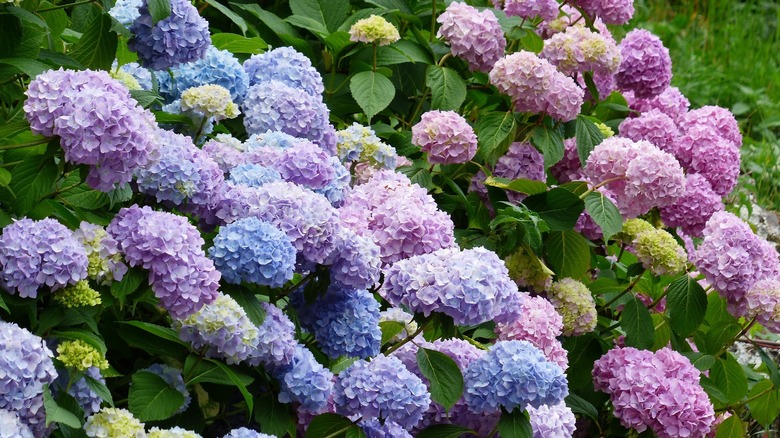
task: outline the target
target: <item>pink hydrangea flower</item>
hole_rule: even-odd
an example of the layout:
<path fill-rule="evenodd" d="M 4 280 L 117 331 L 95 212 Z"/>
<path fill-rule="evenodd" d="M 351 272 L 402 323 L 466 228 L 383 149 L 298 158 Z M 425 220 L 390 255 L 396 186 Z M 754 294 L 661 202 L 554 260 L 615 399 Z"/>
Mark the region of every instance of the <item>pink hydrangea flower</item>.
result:
<path fill-rule="evenodd" d="M 418 146 L 428 154 L 428 161 L 432 164 L 455 164 L 464 163 L 472 159 L 476 153 L 477 147 L 477 137 L 473 129 L 463 117 L 452 111 L 430 111 L 423 114 L 421 121 L 412 127 L 412 143 Z"/>
<path fill-rule="evenodd" d="M 486 72 L 490 70 L 498 59 L 503 56 L 506 45 L 506 40 L 501 27 L 495 15 L 489 10 L 480 11 L 466 3 L 454 2 L 448 6 L 446 10 L 436 20 L 441 24 L 437 36 L 446 40 L 450 44 L 452 53 L 466 60 L 472 70 Z"/>
<path fill-rule="evenodd" d="M 669 52 L 658 37 L 643 29 L 635 29 L 627 34 L 620 45 L 622 60 L 619 71 L 616 77 L 619 89 L 633 91 L 636 97 L 648 99 L 661 94 L 670 84 L 672 76 L 671 59 Z"/>

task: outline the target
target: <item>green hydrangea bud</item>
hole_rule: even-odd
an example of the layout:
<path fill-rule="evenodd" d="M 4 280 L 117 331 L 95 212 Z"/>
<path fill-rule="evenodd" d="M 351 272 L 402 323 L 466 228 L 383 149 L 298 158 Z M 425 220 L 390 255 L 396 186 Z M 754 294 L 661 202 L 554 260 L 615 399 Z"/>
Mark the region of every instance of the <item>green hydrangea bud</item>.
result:
<path fill-rule="evenodd" d="M 208 117 L 213 117 L 218 121 L 224 119 L 229 119 L 237 117 L 240 113 L 238 106 L 232 100 L 229 90 L 219 85 L 210 84 L 197 87 L 193 87 L 182 92 L 181 99 L 181 107 L 183 111 L 192 110 L 203 113 Z"/>
<path fill-rule="evenodd" d="M 504 260 L 509 271 L 509 275 L 519 287 L 528 287 L 536 291 L 540 291 L 547 290 L 552 283 L 552 277 L 554 273 L 528 248 L 524 246 L 519 246 L 516 251 L 508 256 Z"/>
<path fill-rule="evenodd" d="M 74 340 L 72 341 L 63 341 L 57 348 L 58 358 L 67 368 L 73 368 L 82 371 L 94 366 L 100 369 L 105 369 L 109 366 L 108 362 L 102 354 L 94 347 L 81 340 Z"/>
<path fill-rule="evenodd" d="M 633 241 L 643 232 L 655 230 L 654 226 L 648 222 L 641 219 L 630 219 L 625 221 L 623 225 L 622 231 L 618 234 L 618 238 L 624 241 L 630 242 Z"/>
<path fill-rule="evenodd" d="M 110 72 L 110 76 L 120 82 L 126 87 L 130 90 L 141 90 L 142 88 L 140 84 L 134 76 L 127 72 L 122 70 L 117 69 Z"/>
<path fill-rule="evenodd" d="M 202 436 L 194 432 L 183 429 L 179 427 L 175 427 L 171 429 L 162 429 L 155 427 L 151 429 L 147 435 L 147 438 L 202 438 Z"/>
<path fill-rule="evenodd" d="M 391 44 L 399 40 L 400 36 L 398 30 L 382 16 L 372 15 L 367 18 L 362 19 L 353 24 L 349 31 L 351 41 L 355 42 L 374 43 L 376 42 L 382 46 Z"/>
<path fill-rule="evenodd" d="M 677 242 L 671 234 L 664 230 L 660 229 L 654 229 L 639 234 L 633 242 L 633 246 L 637 257 L 646 269 L 650 269 L 655 275 L 673 275 L 682 272 L 685 268 L 687 260 L 687 256 L 685 250 Z"/>
<path fill-rule="evenodd" d="M 547 297 L 553 305 L 558 313 L 562 315 L 563 321 L 563 334 L 566 336 L 576 336 L 591 332 L 595 329 L 597 322 L 597 315 L 595 303 L 591 293 L 587 287 L 582 283 L 576 280 L 569 278 L 564 278 L 552 284 L 547 293 Z"/>
<path fill-rule="evenodd" d="M 614 136 L 615 134 L 613 130 L 610 127 L 603 123 L 595 123 L 596 126 L 600 131 L 604 138 L 609 138 Z"/>
<path fill-rule="evenodd" d="M 103 408 L 98 413 L 94 414 L 88 418 L 84 426 L 84 431 L 88 437 L 98 438 L 146 438 L 146 434 L 144 428 L 144 424 L 137 419 L 128 411 L 124 409 L 114 408 Z"/>
<path fill-rule="evenodd" d="M 81 280 L 75 284 L 58 291 L 53 294 L 54 300 L 68 308 L 87 306 L 96 306 L 102 303 L 100 293 L 91 288 L 87 280 Z"/>

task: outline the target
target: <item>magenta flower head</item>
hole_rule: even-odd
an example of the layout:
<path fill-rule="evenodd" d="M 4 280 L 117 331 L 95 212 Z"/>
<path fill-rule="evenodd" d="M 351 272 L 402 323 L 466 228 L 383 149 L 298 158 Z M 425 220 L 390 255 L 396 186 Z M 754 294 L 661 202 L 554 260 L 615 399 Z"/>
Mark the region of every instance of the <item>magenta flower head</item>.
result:
<path fill-rule="evenodd" d="M 622 90 L 633 91 L 636 98 L 649 99 L 659 95 L 670 85 L 672 74 L 672 64 L 669 52 L 658 37 L 643 29 L 635 29 L 627 34 L 620 44 L 622 59 L 621 65 L 616 77 L 618 86 Z"/>
<path fill-rule="evenodd" d="M 501 27 L 495 15 L 489 10 L 480 11 L 465 3 L 453 2 L 447 8 L 436 20 L 441 24 L 437 36 L 444 39 L 450 44 L 452 53 L 466 60 L 471 70 L 486 72 L 490 70 L 498 59 L 504 55 L 506 40 Z"/>
<path fill-rule="evenodd" d="M 680 138 L 675 154 L 688 172 L 702 174 L 710 183 L 715 193 L 721 196 L 727 196 L 736 186 L 740 170 L 740 155 L 738 146 L 723 137 L 710 127 L 702 124 L 694 124 L 689 127 Z"/>
<path fill-rule="evenodd" d="M 660 94 L 649 99 L 642 99 L 635 97 L 633 92 L 629 91 L 625 91 L 624 96 L 628 103 L 630 108 L 643 113 L 655 109 L 669 116 L 674 122 L 679 124 L 687 113 L 690 106 L 690 102 L 680 91 L 677 87 L 670 86 Z"/>
<path fill-rule="evenodd" d="M 597 17 L 607 24 L 615 24 L 619 25 L 626 24 L 632 17 L 635 11 L 633 6 L 634 0 L 576 0 L 571 2 L 580 7 L 593 18 Z"/>
<path fill-rule="evenodd" d="M 703 126 L 711 129 L 727 140 L 731 142 L 739 148 L 742 144 L 742 138 L 737 121 L 733 114 L 728 109 L 718 106 L 706 106 L 690 111 L 682 118 L 681 125 L 681 130 L 686 131 L 695 125 Z"/>
<path fill-rule="evenodd" d="M 617 72 L 621 62 L 621 53 L 611 35 L 595 32 L 584 26 L 571 26 L 563 32 L 556 34 L 544 42 L 544 48 L 540 54 L 542 58 L 547 60 L 554 65 L 562 72 L 568 75 L 589 71 L 603 75 L 613 75 Z"/>
<path fill-rule="evenodd" d="M 760 280 L 746 293 L 746 312 L 748 317 L 755 317 L 757 322 L 773 333 L 780 333 L 780 281 L 777 277 L 772 279 Z"/>
<path fill-rule="evenodd" d="M 683 232 L 692 236 L 701 237 L 705 224 L 715 212 L 723 210 L 724 206 L 720 195 L 716 194 L 709 182 L 702 174 L 686 174 L 685 190 L 682 196 L 675 202 L 659 209 L 664 224 L 669 227 L 681 227 Z"/>
<path fill-rule="evenodd" d="M 477 147 L 477 137 L 473 129 L 463 117 L 452 111 L 429 111 L 422 115 L 421 121 L 412 127 L 412 143 L 420 147 L 422 151 L 428 154 L 428 161 L 432 164 L 457 164 L 464 163 L 472 159 L 476 153 Z"/>
<path fill-rule="evenodd" d="M 495 7 L 501 9 L 509 16 L 517 16 L 526 19 L 532 19 L 539 17 L 546 21 L 550 21 L 557 18 L 559 5 L 556 0 L 492 0 Z"/>
<path fill-rule="evenodd" d="M 677 125 L 672 118 L 658 110 L 654 109 L 643 113 L 638 117 L 634 118 L 626 118 L 619 126 L 619 135 L 635 141 L 646 140 L 660 148 L 662 150 L 674 154 L 680 135 Z"/>

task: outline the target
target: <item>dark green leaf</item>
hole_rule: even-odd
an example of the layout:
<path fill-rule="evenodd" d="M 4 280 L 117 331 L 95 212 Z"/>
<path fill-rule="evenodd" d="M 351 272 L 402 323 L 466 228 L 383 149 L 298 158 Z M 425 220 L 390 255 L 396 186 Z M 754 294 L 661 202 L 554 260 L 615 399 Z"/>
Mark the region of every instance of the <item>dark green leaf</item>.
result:
<path fill-rule="evenodd" d="M 538 53 L 541 52 L 544 46 L 544 41 L 535 31 L 526 29 L 525 34 L 520 38 L 520 42 L 523 48 L 534 53 Z"/>
<path fill-rule="evenodd" d="M 598 421 L 598 416 L 599 414 L 596 408 L 588 401 L 574 393 L 570 393 L 565 400 L 566 404 L 572 411 L 575 414 L 583 415 L 593 420 L 594 421 Z"/>
<path fill-rule="evenodd" d="M 692 352 L 681 352 L 682 355 L 689 359 L 692 365 L 701 371 L 707 371 L 714 365 L 715 361 L 715 357 L 706 353 L 696 352 L 690 351 Z"/>
<path fill-rule="evenodd" d="M 578 155 L 583 168 L 584 168 L 588 157 L 594 148 L 604 140 L 604 136 L 594 122 L 594 118 L 582 115 L 578 115 L 576 121 L 575 127 L 577 148 Z"/>
<path fill-rule="evenodd" d="M 623 224 L 623 219 L 621 213 L 611 201 L 599 191 L 589 193 L 585 198 L 584 201 L 586 211 L 601 229 L 605 241 L 622 230 Z"/>
<path fill-rule="evenodd" d="M 478 435 L 470 429 L 461 426 L 449 424 L 439 424 L 428 427 L 417 434 L 417 438 L 457 438 L 465 436 Z"/>
<path fill-rule="evenodd" d="M 383 75 L 370 71 L 364 71 L 354 75 L 350 80 L 350 90 L 353 97 L 363 110 L 369 120 L 389 105 L 395 95 L 396 90 L 391 81 Z"/>
<path fill-rule="evenodd" d="M 294 14 L 308 17 L 318 22 L 323 24 L 328 32 L 333 32 L 337 30 L 342 23 L 346 20 L 350 7 L 348 0 L 290 0 L 290 8 Z"/>
<path fill-rule="evenodd" d="M 546 242 L 546 257 L 555 273 L 561 278 L 569 277 L 575 279 L 581 278 L 588 270 L 590 266 L 590 250 L 587 240 L 580 234 L 572 230 L 566 231 L 553 231 L 549 232 Z"/>
<path fill-rule="evenodd" d="M 148 6 L 149 12 L 152 18 L 152 23 L 153 25 L 160 21 L 165 19 L 169 17 L 171 13 L 171 9 L 170 0 L 148 0 Z"/>
<path fill-rule="evenodd" d="M 620 317 L 620 324 L 626 335 L 625 341 L 626 345 L 640 349 L 648 349 L 654 345 L 654 326 L 652 318 L 649 312 L 642 302 L 633 296 L 625 305 Z"/>
<path fill-rule="evenodd" d="M 294 26 L 311 31 L 313 33 L 323 39 L 327 37 L 328 31 L 324 24 L 320 22 L 309 17 L 297 15 L 292 15 L 284 20 Z"/>
<path fill-rule="evenodd" d="M 738 416 L 733 415 L 723 421 L 718 427 L 714 438 L 743 438 L 746 436 L 745 429 L 745 425 Z"/>
<path fill-rule="evenodd" d="M 4 168 L 0 168 L 0 186 L 7 187 L 11 181 L 12 180 L 12 176 L 10 172 L 6 169 Z"/>
<path fill-rule="evenodd" d="M 767 427 L 776 420 L 780 412 L 780 390 L 776 389 L 771 381 L 767 380 L 762 380 L 757 382 L 751 389 L 748 395 L 748 399 L 754 399 L 747 404 L 754 419 L 760 424 Z"/>
<path fill-rule="evenodd" d="M 401 322 L 395 321 L 389 320 L 391 321 L 383 321 L 379 323 L 380 328 L 382 333 L 381 345 L 385 345 L 405 330 L 405 326 Z"/>
<path fill-rule="evenodd" d="M 32 78 L 43 72 L 51 69 L 51 66 L 33 59 L 19 58 L 7 58 L 3 59 L 0 59 L 0 64 L 9 65 L 16 68 L 21 72 Z"/>
<path fill-rule="evenodd" d="M 135 327 L 159 338 L 183 346 L 188 347 L 189 345 L 180 339 L 177 334 L 176 331 L 170 328 L 157 325 L 150 323 L 139 321 L 119 321 L 119 323 Z"/>
<path fill-rule="evenodd" d="M 764 365 L 767 369 L 770 379 L 777 388 L 780 388 L 780 370 L 778 370 L 778 364 L 760 347 L 756 345 L 756 350 L 761 358 Z"/>
<path fill-rule="evenodd" d="M 516 128 L 516 121 L 512 112 L 495 112 L 489 113 L 479 118 L 477 124 L 477 129 L 479 145 L 478 154 L 487 164 L 494 165 L 500 156 L 504 155 L 514 135 L 511 135 Z"/>
<path fill-rule="evenodd" d="M 423 375 L 429 379 L 431 386 L 431 398 L 435 401 L 439 403 L 447 409 L 451 408 L 462 396 L 464 382 L 462 374 L 458 366 L 453 359 L 441 352 L 424 348 L 419 348 L 416 356 L 417 362 Z"/>
<path fill-rule="evenodd" d="M 405 0 L 367 0 L 366 3 L 372 4 L 380 7 L 387 10 L 397 10 L 405 14 L 414 14 Z"/>
<path fill-rule="evenodd" d="M 723 391 L 726 396 L 727 403 L 736 403 L 747 394 L 748 388 L 747 378 L 739 363 L 730 355 L 726 359 L 718 358 L 710 371 L 710 379 Z"/>
<path fill-rule="evenodd" d="M 216 365 L 212 362 L 204 360 L 193 354 L 191 354 L 186 358 L 183 370 L 183 374 L 185 378 L 185 382 L 188 386 L 203 382 L 229 386 L 234 386 L 233 380 L 225 373 L 223 369 Z M 251 376 L 241 373 L 235 373 L 244 386 L 250 385 L 254 380 Z"/>
<path fill-rule="evenodd" d="M 115 58 L 118 44 L 117 35 L 111 31 L 112 21 L 107 12 L 94 17 L 88 25 L 81 38 L 74 46 L 70 54 L 72 58 L 86 67 L 92 69 L 109 70 Z M 152 0 L 150 4 L 159 1 L 163 1 L 167 2 L 169 0 Z"/>
<path fill-rule="evenodd" d="M 430 53 L 417 43 L 409 40 L 402 39 L 390 45 L 380 47 L 377 54 L 377 66 L 385 66 L 403 63 L 415 63 L 432 64 L 433 62 Z"/>
<path fill-rule="evenodd" d="M 89 376 L 84 376 L 87 386 L 103 400 L 113 407 L 114 405 L 113 398 L 110 391 L 105 384 Z"/>
<path fill-rule="evenodd" d="M 549 191 L 528 197 L 523 202 L 529 209 L 538 213 L 539 215 L 553 231 L 560 231 L 571 230 L 576 223 L 584 209 L 584 202 L 577 196 L 565 189 L 559 188 L 554 188 Z"/>
<path fill-rule="evenodd" d="M 206 0 L 207 3 L 219 11 L 228 18 L 241 30 L 243 35 L 246 35 L 248 28 L 246 21 L 239 15 L 230 9 L 215 0 Z"/>
<path fill-rule="evenodd" d="M 108 192 L 109 202 L 109 207 L 112 208 L 116 205 L 130 200 L 133 194 L 132 190 L 128 184 L 124 184 L 116 188 L 115 188 Z"/>
<path fill-rule="evenodd" d="M 103 192 L 94 190 L 85 184 L 81 184 L 69 189 L 59 195 L 58 199 L 68 206 L 82 208 L 88 210 L 95 210 L 103 208 L 109 201 L 108 196 Z"/>
<path fill-rule="evenodd" d="M 723 347 L 728 343 L 732 341 L 735 336 L 741 331 L 741 325 L 737 323 L 724 323 L 726 324 L 716 326 L 709 329 L 705 335 L 705 342 L 706 352 L 714 355 L 718 355 Z"/>
<path fill-rule="evenodd" d="M 316 416 L 311 422 L 307 430 L 306 437 L 309 438 L 319 438 L 343 436 L 347 430 L 351 428 L 353 424 L 350 420 L 340 415 L 332 413 L 325 413 Z"/>
<path fill-rule="evenodd" d="M 354 425 L 348 429 L 345 434 L 345 438 L 366 438 L 366 434 L 362 428 L 358 425 Z"/>
<path fill-rule="evenodd" d="M 105 355 L 107 348 L 104 341 L 96 334 L 86 329 L 82 329 L 74 328 L 74 329 L 63 331 L 55 331 L 51 333 L 57 337 L 70 340 L 79 340 L 84 342 L 95 348 L 103 355 Z"/>
<path fill-rule="evenodd" d="M 406 166 L 399 171 L 407 176 L 408 176 L 412 183 L 418 184 L 420 186 L 427 189 L 431 189 L 433 186 L 433 181 L 431 173 L 425 161 L 420 162 L 415 162 L 413 166 Z"/>
<path fill-rule="evenodd" d="M 698 282 L 693 278 L 686 274 L 677 279 L 668 286 L 667 293 L 667 312 L 668 312 L 672 329 L 680 335 L 686 337 L 692 334 L 704 320 L 707 307 L 707 294 Z"/>
<path fill-rule="evenodd" d="M 128 396 L 128 409 L 138 419 L 143 422 L 168 419 L 184 404 L 184 396 L 175 388 L 171 386 L 161 377 L 149 371 L 140 371 L 133 374 Z"/>
<path fill-rule="evenodd" d="M 254 412 L 254 419 L 260 424 L 261 430 L 265 433 L 279 437 L 283 437 L 289 431 L 295 431 L 296 427 L 296 423 L 288 405 L 280 403 L 277 396 L 272 392 L 269 391 L 256 398 L 257 408 Z M 289 436 L 296 436 L 292 434 Z"/>
<path fill-rule="evenodd" d="M 124 305 L 127 296 L 137 290 L 139 287 L 148 276 L 141 269 L 135 268 L 130 268 L 121 281 L 116 281 L 112 282 L 110 287 L 112 295 L 119 301 L 121 307 Z"/>
<path fill-rule="evenodd" d="M 266 312 L 255 295 L 245 289 L 239 288 L 223 288 L 223 291 L 227 291 L 232 298 L 246 311 L 247 315 L 252 323 L 259 327 L 262 325 L 265 318 Z"/>
<path fill-rule="evenodd" d="M 426 75 L 426 84 L 431 90 L 432 97 L 431 104 L 432 109 L 445 110 L 458 110 L 462 104 L 466 97 L 466 84 L 459 74 L 450 68 L 434 65 L 430 65 L 427 70 Z"/>
<path fill-rule="evenodd" d="M 226 365 L 219 361 L 211 359 L 207 359 L 207 361 L 216 365 L 222 370 L 239 390 L 244 398 L 247 405 L 247 410 L 250 414 L 253 410 L 253 404 L 254 404 L 252 395 L 247 390 L 246 386 L 237 373 L 232 370 L 228 365 Z"/>
<path fill-rule="evenodd" d="M 543 193 L 547 191 L 547 186 L 544 182 L 526 179 L 520 179 L 510 180 L 508 179 L 491 176 L 486 178 L 484 184 L 490 186 L 496 187 L 512 191 L 529 195 L 533 195 Z"/>
<path fill-rule="evenodd" d="M 226 50 L 235 54 L 250 54 L 250 55 L 263 53 L 268 47 L 265 41 L 259 37 L 254 37 L 248 38 L 237 34 L 229 33 L 218 33 L 213 35 L 212 36 L 212 44 L 217 48 L 221 50 Z"/>
<path fill-rule="evenodd" d="M 544 165 L 545 169 L 549 168 L 561 160 L 564 155 L 564 147 L 562 134 L 560 129 L 552 128 L 545 125 L 540 125 L 534 128 L 531 141 L 537 148 L 541 150 L 544 156 Z"/>
<path fill-rule="evenodd" d="M 533 432 L 528 413 L 516 408 L 511 413 L 502 409 L 502 413 L 498 425 L 498 429 L 499 433 L 502 438 L 532 438 Z"/>
<path fill-rule="evenodd" d="M 17 214 L 22 215 L 28 212 L 45 196 L 51 193 L 53 187 L 59 173 L 57 166 L 52 160 L 35 156 L 30 156 L 14 167 L 12 171 L 12 178 L 9 187 L 16 198 L 14 205 L 15 210 Z"/>
<path fill-rule="evenodd" d="M 44 401 L 44 408 L 46 416 L 46 424 L 47 426 L 53 423 L 61 423 L 74 428 L 80 429 L 82 425 L 78 417 L 71 412 L 60 406 L 52 397 L 49 387 L 48 385 L 44 387 L 43 397 Z"/>
<path fill-rule="evenodd" d="M 132 97 L 136 100 L 141 107 L 146 108 L 150 108 L 154 104 L 163 102 L 163 98 L 159 94 L 152 91 L 142 90 L 131 90 L 130 92 Z"/>

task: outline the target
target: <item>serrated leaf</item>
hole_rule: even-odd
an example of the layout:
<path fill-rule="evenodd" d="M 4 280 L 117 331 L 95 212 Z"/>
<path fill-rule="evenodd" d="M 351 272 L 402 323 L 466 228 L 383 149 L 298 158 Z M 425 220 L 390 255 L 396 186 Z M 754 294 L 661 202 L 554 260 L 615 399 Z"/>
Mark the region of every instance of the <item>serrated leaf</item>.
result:
<path fill-rule="evenodd" d="M 377 66 L 385 66 L 403 63 L 417 63 L 432 64 L 433 62 L 430 53 L 417 43 L 409 40 L 402 39 L 390 45 L 379 47 L 377 55 Z"/>
<path fill-rule="evenodd" d="M 353 426 L 353 423 L 348 419 L 340 415 L 332 413 L 326 413 L 315 416 L 309 425 L 306 435 L 307 438 L 316 438 L 335 437 L 340 436 Z"/>
<path fill-rule="evenodd" d="M 559 188 L 554 188 L 548 191 L 528 197 L 523 202 L 529 209 L 538 213 L 539 215 L 553 231 L 564 231 L 573 229 L 584 208 L 584 202 L 577 196 L 565 189 Z"/>
<path fill-rule="evenodd" d="M 536 32 L 531 30 L 525 29 L 526 31 L 520 39 L 521 46 L 528 51 L 535 53 L 540 53 L 544 47 L 544 42 L 542 38 Z"/>
<path fill-rule="evenodd" d="M 623 226 L 623 219 L 621 213 L 614 204 L 605 196 L 600 192 L 597 191 L 588 193 L 584 200 L 585 208 L 588 213 L 600 228 L 602 232 L 604 240 L 608 241 L 610 237 L 621 231 Z"/>
<path fill-rule="evenodd" d="M 426 75 L 426 85 L 430 88 L 432 97 L 431 104 L 432 109 L 445 110 L 458 110 L 466 98 L 467 87 L 465 82 L 456 71 L 446 67 L 441 67 L 437 65 L 430 65 L 427 70 Z"/>
<path fill-rule="evenodd" d="M 568 231 L 553 231 L 549 232 L 546 242 L 546 257 L 556 274 L 561 278 L 569 277 L 575 279 L 581 278 L 588 270 L 590 266 L 590 249 L 586 239 L 578 233 L 569 229 Z"/>
<path fill-rule="evenodd" d="M 462 396 L 464 382 L 462 374 L 458 366 L 453 359 L 441 352 L 424 348 L 420 348 L 416 355 L 416 359 L 422 373 L 430 381 L 431 389 L 431 398 L 439 403 L 447 409 L 451 408 Z"/>
<path fill-rule="evenodd" d="M 584 168 L 588 157 L 595 147 L 604 140 L 604 136 L 595 124 L 592 118 L 584 115 L 578 115 L 576 119 L 575 128 L 576 142 L 578 155 L 583 168 Z"/>
<path fill-rule="evenodd" d="M 103 208 L 103 207 L 110 202 L 108 196 L 103 192 L 92 189 L 86 184 L 81 184 L 60 194 L 57 198 L 64 203 L 72 207 L 82 208 L 88 210 L 95 210 Z"/>
<path fill-rule="evenodd" d="M 743 438 L 746 436 L 745 431 L 745 425 L 739 417 L 733 415 L 726 419 L 718 426 L 715 438 Z"/>
<path fill-rule="evenodd" d="M 213 45 L 220 50 L 226 50 L 235 54 L 250 54 L 250 55 L 263 53 L 268 47 L 267 43 L 260 37 L 252 37 L 248 38 L 237 34 L 229 33 L 218 33 L 211 36 Z"/>
<path fill-rule="evenodd" d="M 513 136 L 512 134 L 516 127 L 516 121 L 513 113 L 511 112 L 495 112 L 489 113 L 479 118 L 477 124 L 477 130 L 479 146 L 478 154 L 488 165 L 494 165 L 497 161 L 499 157 L 505 154 Z"/>
<path fill-rule="evenodd" d="M 246 386 L 237 373 L 232 370 L 229 366 L 219 361 L 211 359 L 207 359 L 207 361 L 216 365 L 223 371 L 238 389 L 241 393 L 246 403 L 247 407 L 247 411 L 250 413 L 253 411 L 254 403 L 252 395 L 247 390 Z"/>
<path fill-rule="evenodd" d="M 586 416 L 594 421 L 598 421 L 598 410 L 588 401 L 574 393 L 570 393 L 565 400 L 566 405 L 571 409 L 574 414 L 578 414 Z"/>
<path fill-rule="evenodd" d="M 502 413 L 498 425 L 498 432 L 502 438 L 533 438 L 533 432 L 528 413 L 516 408 L 510 413 L 502 409 Z"/>
<path fill-rule="evenodd" d="M 112 294 L 119 302 L 121 307 L 124 305 L 127 296 L 137 290 L 139 287 L 148 276 L 138 268 L 131 268 L 123 277 L 121 281 L 115 281 L 111 283 L 110 289 Z"/>
<path fill-rule="evenodd" d="M 405 325 L 397 321 L 383 321 L 379 323 L 379 325 L 382 334 L 381 345 L 385 345 L 405 330 Z"/>
<path fill-rule="evenodd" d="M 394 86 L 390 80 L 383 75 L 370 71 L 364 71 L 356 74 L 350 79 L 350 90 L 353 97 L 369 119 L 383 110 L 390 104 L 394 97 L 396 91 Z"/>
<path fill-rule="evenodd" d="M 323 23 L 320 22 L 309 17 L 297 15 L 293 15 L 284 19 L 284 20 L 294 26 L 311 31 L 313 33 L 321 38 L 326 38 L 328 34 L 328 30 Z"/>
<path fill-rule="evenodd" d="M 724 393 L 728 403 L 736 403 L 747 394 L 748 388 L 747 378 L 740 364 L 734 358 L 729 355 L 726 359 L 718 358 L 710 370 L 710 378 Z"/>
<path fill-rule="evenodd" d="M 751 389 L 747 398 L 753 400 L 747 404 L 754 419 L 760 424 L 767 427 L 776 420 L 780 412 L 780 390 L 776 389 L 771 381 L 767 380 L 762 380 L 757 382 Z"/>
<path fill-rule="evenodd" d="M 417 434 L 417 438 L 457 438 L 465 436 L 478 436 L 473 430 L 458 425 L 448 424 L 439 424 L 428 427 Z"/>
<path fill-rule="evenodd" d="M 186 385 L 190 386 L 199 383 L 212 383 L 220 385 L 233 386 L 234 382 L 224 371 L 224 370 L 213 363 L 202 359 L 190 353 L 186 358 L 183 369 L 183 373 Z M 235 374 L 245 386 L 250 385 L 254 380 L 254 378 L 245 374 L 236 372 Z"/>
<path fill-rule="evenodd" d="M 704 320 L 707 308 L 707 294 L 699 283 L 693 278 L 687 274 L 682 276 L 670 284 L 667 289 L 667 312 L 669 315 L 671 328 L 681 336 L 686 337 L 692 334 Z"/>
<path fill-rule="evenodd" d="M 115 58 L 118 44 L 118 38 L 116 34 L 111 32 L 112 22 L 111 18 L 107 12 L 94 17 L 88 25 L 81 38 L 74 46 L 70 54 L 72 58 L 83 65 L 88 68 L 99 70 L 109 70 Z M 150 5 L 155 2 L 169 0 L 151 0 Z"/>
<path fill-rule="evenodd" d="M 12 174 L 8 170 L 4 168 L 0 168 L 0 186 L 7 187 L 11 181 L 12 179 Z"/>
<path fill-rule="evenodd" d="M 177 334 L 173 329 L 142 321 L 117 321 L 121 324 L 129 325 L 140 329 L 161 339 L 176 343 L 183 346 L 188 347 L 189 345 L 180 339 Z"/>
<path fill-rule="evenodd" d="M 49 387 L 46 385 L 43 392 L 44 408 L 46 416 L 46 426 L 48 426 L 52 423 L 61 423 L 74 428 L 80 429 L 82 425 L 78 417 L 58 404 L 52 397 Z"/>
<path fill-rule="evenodd" d="M 7 58 L 3 59 L 0 59 L 0 64 L 10 65 L 31 78 L 33 78 L 43 72 L 51 69 L 51 66 L 33 59 L 19 58 Z"/>
<path fill-rule="evenodd" d="M 560 129 L 549 127 L 545 125 L 540 125 L 534 128 L 531 139 L 532 144 L 542 151 L 544 158 L 544 164 L 545 170 L 557 163 L 563 158 L 565 149 L 563 142 L 563 137 Z"/>
<path fill-rule="evenodd" d="M 27 213 L 45 196 L 51 193 L 53 187 L 59 174 L 57 166 L 52 160 L 36 156 L 30 156 L 14 167 L 12 171 L 12 179 L 9 184 L 9 187 L 16 198 L 13 206 L 17 214 L 22 215 Z"/>
<path fill-rule="evenodd" d="M 649 312 L 642 302 L 634 296 L 625 305 L 620 317 L 620 324 L 626 335 L 625 341 L 626 345 L 640 349 L 648 349 L 652 347 L 654 343 L 654 326 L 652 318 Z"/>
<path fill-rule="evenodd" d="M 780 370 L 778 370 L 778 364 L 760 347 L 756 345 L 756 350 L 761 358 L 764 365 L 767 369 L 770 379 L 777 388 L 780 388 Z"/>
<path fill-rule="evenodd" d="M 342 23 L 346 20 L 350 5 L 348 0 L 290 0 L 290 8 L 294 14 L 308 17 L 324 25 L 328 33 L 336 31 Z"/>
<path fill-rule="evenodd" d="M 160 21 L 165 19 L 169 17 L 171 13 L 171 7 L 170 0 L 148 0 L 148 7 L 150 15 L 152 18 L 152 24 L 154 25 Z"/>
<path fill-rule="evenodd" d="M 165 100 L 157 93 L 152 91 L 144 90 L 130 90 L 131 97 L 135 99 L 142 108 L 150 108 L 153 104 L 157 103 L 161 103 Z"/>
<path fill-rule="evenodd" d="M 163 420 L 172 417 L 184 402 L 184 396 L 175 388 L 171 386 L 161 377 L 149 371 L 140 371 L 133 374 L 128 396 L 128 410 L 141 422 Z"/>

